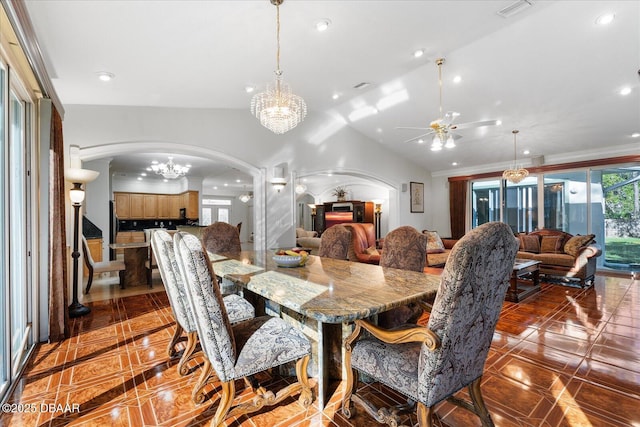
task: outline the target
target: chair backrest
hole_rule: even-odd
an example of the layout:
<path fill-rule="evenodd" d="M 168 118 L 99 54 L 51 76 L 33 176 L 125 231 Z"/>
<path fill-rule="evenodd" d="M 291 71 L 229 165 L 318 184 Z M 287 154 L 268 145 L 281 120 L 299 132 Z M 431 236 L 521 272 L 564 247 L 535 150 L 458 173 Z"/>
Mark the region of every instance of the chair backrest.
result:
<path fill-rule="evenodd" d="M 318 256 L 347 260 L 349 245 L 351 238 L 351 233 L 344 225 L 334 225 L 324 231 L 321 237 L 320 245 L 318 253 Z"/>
<path fill-rule="evenodd" d="M 87 241 L 84 235 L 82 237 L 82 246 L 85 262 L 88 268 L 89 267 L 93 267 L 95 263 L 89 250 Z"/>
<path fill-rule="evenodd" d="M 185 286 L 180 273 L 175 255 L 173 239 L 169 233 L 163 230 L 155 230 L 151 236 L 151 245 L 154 251 L 157 255 L 157 263 L 161 278 L 165 286 L 174 315 L 175 319 L 186 332 L 192 332 L 196 331 L 195 322 L 192 311 L 187 298 Z"/>
<path fill-rule="evenodd" d="M 241 247 L 238 228 L 230 224 L 223 222 L 216 222 L 208 226 L 203 230 L 202 239 L 205 248 L 209 251 L 213 253 L 229 252 L 236 253 L 241 251 Z"/>
<path fill-rule="evenodd" d="M 157 231 L 165 231 L 166 233 L 166 229 L 162 228 L 155 228 L 151 229 L 144 229 L 145 242 L 151 242 L 153 234 Z M 156 266 L 157 264 L 156 257 L 153 249 L 153 245 L 149 246 L 148 256 L 150 261 L 150 265 L 152 266 Z"/>
<path fill-rule="evenodd" d="M 384 241 L 384 246 L 380 260 L 380 266 L 422 272 L 424 268 L 426 261 L 427 236 L 421 233 L 413 227 L 409 226 L 403 226 L 393 230 L 386 235 Z"/>
<path fill-rule="evenodd" d="M 212 365 L 221 381 L 225 382 L 234 378 L 234 368 L 236 359 L 235 342 L 232 330 L 220 291 L 208 256 L 200 241 L 193 235 L 177 233 L 174 236 L 174 247 L 179 268 L 186 286 L 188 300 L 193 311 L 200 343 L 203 351 Z"/>
<path fill-rule="evenodd" d="M 431 352 L 424 345 L 420 354 L 418 398 L 426 405 L 430 407 L 481 376 L 503 302 L 519 244 L 508 225 L 500 222 L 490 222 L 475 228 L 458 241 L 452 250 L 441 277 L 440 285 L 431 313 L 428 326 L 441 339 L 441 346 Z"/>

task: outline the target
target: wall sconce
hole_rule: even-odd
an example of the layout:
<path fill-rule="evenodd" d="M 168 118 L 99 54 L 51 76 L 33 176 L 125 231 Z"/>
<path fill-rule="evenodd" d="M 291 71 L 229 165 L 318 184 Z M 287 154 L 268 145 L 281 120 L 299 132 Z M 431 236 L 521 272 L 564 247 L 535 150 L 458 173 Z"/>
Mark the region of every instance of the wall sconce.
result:
<path fill-rule="evenodd" d="M 79 303 L 78 296 L 78 289 L 79 281 L 78 272 L 80 252 L 79 251 L 79 215 L 80 209 L 85 198 L 85 192 L 82 187 L 82 184 L 95 180 L 100 172 L 73 167 L 65 170 L 65 179 L 73 183 L 73 187 L 70 191 L 69 194 L 74 210 L 74 223 L 73 227 L 74 231 L 72 259 L 73 259 L 72 283 L 73 289 L 72 301 L 68 308 L 69 317 L 74 318 L 82 316 L 91 312 L 90 308 Z M 72 161 L 73 166 L 78 164 Z"/>
<path fill-rule="evenodd" d="M 275 167 L 274 170 L 273 175 L 274 175 L 271 181 L 272 187 L 278 191 L 276 192 L 279 192 L 285 187 L 287 183 L 285 178 L 284 177 L 284 168 L 280 167 Z"/>

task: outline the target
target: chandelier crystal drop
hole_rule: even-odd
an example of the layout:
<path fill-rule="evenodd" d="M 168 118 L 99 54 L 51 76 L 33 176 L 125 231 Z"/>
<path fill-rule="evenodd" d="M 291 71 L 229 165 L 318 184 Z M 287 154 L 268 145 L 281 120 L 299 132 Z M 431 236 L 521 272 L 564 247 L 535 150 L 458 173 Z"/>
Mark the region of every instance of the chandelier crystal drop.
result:
<path fill-rule="evenodd" d="M 300 96 L 293 94 L 289 85 L 283 81 L 280 66 L 280 18 L 279 7 L 284 0 L 270 0 L 272 4 L 276 6 L 277 12 L 277 44 L 275 82 L 267 85 L 266 91 L 255 95 L 251 101 L 251 111 L 260 121 L 262 125 L 276 134 L 283 134 L 296 127 L 299 123 L 303 121 L 307 113 L 307 107 L 305 102 Z"/>
<path fill-rule="evenodd" d="M 519 131 L 514 129 L 512 132 L 514 136 L 514 161 L 513 168 L 505 170 L 502 175 L 504 179 L 515 184 L 519 183 L 529 175 L 529 171 L 527 169 L 520 167 L 517 163 L 517 157 L 516 136 Z"/>
<path fill-rule="evenodd" d="M 157 174 L 161 175 L 165 178 L 170 179 L 174 179 L 183 176 L 187 174 L 191 166 L 189 165 L 182 166 L 173 162 L 173 157 L 169 156 L 168 159 L 169 159 L 167 163 L 155 163 L 151 165 L 151 170 Z"/>

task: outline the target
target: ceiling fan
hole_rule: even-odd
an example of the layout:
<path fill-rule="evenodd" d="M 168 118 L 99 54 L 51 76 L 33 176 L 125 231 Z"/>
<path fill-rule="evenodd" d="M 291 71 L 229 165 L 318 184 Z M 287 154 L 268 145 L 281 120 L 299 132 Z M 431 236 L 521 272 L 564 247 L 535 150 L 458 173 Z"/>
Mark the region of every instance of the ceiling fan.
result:
<path fill-rule="evenodd" d="M 455 147 L 455 141 L 463 136 L 452 132 L 455 130 L 485 126 L 499 125 L 502 123 L 498 120 L 491 120 L 471 122 L 459 124 L 453 124 L 453 122 L 460 114 L 456 112 L 450 111 L 443 115 L 442 100 L 442 66 L 445 60 L 444 58 L 438 58 L 435 63 L 438 67 L 439 99 L 439 106 L 440 118 L 432 121 L 428 127 L 396 127 L 396 129 L 424 130 L 429 131 L 411 138 L 403 142 L 410 142 L 418 140 L 422 143 L 421 139 L 429 135 L 433 135 L 431 147 L 431 151 L 440 151 L 443 147 L 447 148 L 451 148 Z"/>

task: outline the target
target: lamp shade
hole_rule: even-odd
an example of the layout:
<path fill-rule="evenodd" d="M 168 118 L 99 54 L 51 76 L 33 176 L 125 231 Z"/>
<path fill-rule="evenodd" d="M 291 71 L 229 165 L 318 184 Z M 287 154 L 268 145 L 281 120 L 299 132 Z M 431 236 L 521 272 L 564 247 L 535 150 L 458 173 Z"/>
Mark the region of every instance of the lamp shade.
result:
<path fill-rule="evenodd" d="M 70 198 L 73 204 L 81 204 L 83 201 L 85 197 L 85 193 L 81 186 L 81 183 L 77 182 L 75 182 L 73 187 L 70 191 Z"/>
<path fill-rule="evenodd" d="M 98 176 L 100 172 L 91 170 L 78 168 L 69 168 L 65 170 L 65 179 L 70 182 L 75 183 L 87 183 L 95 180 Z"/>

